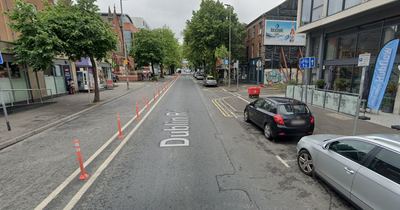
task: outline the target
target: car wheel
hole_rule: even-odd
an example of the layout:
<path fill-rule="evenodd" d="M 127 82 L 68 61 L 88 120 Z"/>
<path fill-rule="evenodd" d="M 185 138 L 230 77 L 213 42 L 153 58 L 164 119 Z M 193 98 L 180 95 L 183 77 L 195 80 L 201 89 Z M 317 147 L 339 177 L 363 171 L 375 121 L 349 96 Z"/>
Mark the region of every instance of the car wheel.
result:
<path fill-rule="evenodd" d="M 299 154 L 297 160 L 298 158 L 298 165 L 301 171 L 302 172 L 307 175 L 310 176 L 312 176 L 314 171 L 313 160 L 310 154 L 307 150 L 301 150 Z"/>
<path fill-rule="evenodd" d="M 265 123 L 264 128 L 264 134 L 266 138 L 266 139 L 271 140 L 275 138 L 275 137 L 272 130 L 270 125 L 269 123 Z"/>
<path fill-rule="evenodd" d="M 245 110 L 244 113 L 244 121 L 249 122 L 250 122 L 249 113 L 248 115 L 248 110 Z"/>

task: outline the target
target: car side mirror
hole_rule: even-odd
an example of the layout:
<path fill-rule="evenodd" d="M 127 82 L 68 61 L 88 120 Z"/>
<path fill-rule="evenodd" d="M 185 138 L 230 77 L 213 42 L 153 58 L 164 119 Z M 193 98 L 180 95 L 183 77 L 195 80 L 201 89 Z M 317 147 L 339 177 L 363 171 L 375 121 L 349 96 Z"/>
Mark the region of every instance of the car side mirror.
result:
<path fill-rule="evenodd" d="M 250 105 L 253 106 L 254 106 L 255 102 L 251 102 Z"/>
<path fill-rule="evenodd" d="M 329 148 L 330 144 L 331 143 L 325 143 L 322 147 L 323 150 L 327 150 Z"/>

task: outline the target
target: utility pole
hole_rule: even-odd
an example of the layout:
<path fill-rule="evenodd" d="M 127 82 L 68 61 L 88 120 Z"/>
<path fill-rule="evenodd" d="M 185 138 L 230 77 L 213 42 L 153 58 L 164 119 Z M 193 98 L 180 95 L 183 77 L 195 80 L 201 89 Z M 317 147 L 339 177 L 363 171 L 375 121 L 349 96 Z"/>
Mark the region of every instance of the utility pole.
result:
<path fill-rule="evenodd" d="M 126 45 L 124 37 L 124 17 L 122 4 L 122 0 L 120 0 L 121 12 L 121 17 L 122 33 L 123 46 L 124 54 L 124 65 L 127 72 L 127 89 L 129 89 L 129 69 L 125 63 L 126 61 L 127 63 L 127 56 Z"/>
<path fill-rule="evenodd" d="M 230 73 L 231 57 L 231 5 L 227 4 L 225 4 L 225 6 L 229 7 L 229 55 L 228 70 L 228 85 L 230 88 Z"/>

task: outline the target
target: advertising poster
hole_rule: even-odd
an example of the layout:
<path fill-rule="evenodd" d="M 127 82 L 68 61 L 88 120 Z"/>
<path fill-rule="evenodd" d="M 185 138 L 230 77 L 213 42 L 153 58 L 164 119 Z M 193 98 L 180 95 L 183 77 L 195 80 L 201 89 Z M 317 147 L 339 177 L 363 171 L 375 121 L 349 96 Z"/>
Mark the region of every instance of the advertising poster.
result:
<path fill-rule="evenodd" d="M 305 46 L 306 42 L 306 34 L 301 34 L 296 33 L 296 25 L 297 25 L 296 21 L 283 21 L 267 20 L 266 19 L 265 24 L 264 45 L 276 45 L 299 46 Z"/>

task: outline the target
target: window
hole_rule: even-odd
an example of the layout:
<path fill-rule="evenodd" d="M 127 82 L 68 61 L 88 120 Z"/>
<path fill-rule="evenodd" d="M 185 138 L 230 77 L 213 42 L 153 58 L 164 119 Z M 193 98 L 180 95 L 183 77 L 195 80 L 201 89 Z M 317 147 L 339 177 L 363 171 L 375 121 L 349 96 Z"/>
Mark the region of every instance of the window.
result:
<path fill-rule="evenodd" d="M 249 40 L 250 38 L 250 29 L 249 29 L 247 35 L 249 36 L 247 36 Z"/>
<path fill-rule="evenodd" d="M 331 38 L 326 41 L 325 54 L 325 59 L 328 60 L 332 60 L 337 59 L 337 38 Z"/>
<path fill-rule="evenodd" d="M 261 100 L 257 100 L 254 104 L 254 107 L 257 108 L 261 107 L 261 106 L 264 102 L 264 100 L 260 99 Z"/>
<path fill-rule="evenodd" d="M 322 19 L 323 8 L 323 4 L 324 0 L 314 0 L 313 5 L 312 17 L 312 21 L 315 21 L 320 19 L 321 17 Z"/>
<path fill-rule="evenodd" d="M 269 112 L 272 112 L 274 108 L 274 104 L 270 101 L 266 101 L 263 107 L 262 108 Z"/>
<path fill-rule="evenodd" d="M 391 40 L 395 38 L 400 38 L 400 30 L 398 25 L 394 25 L 389 27 L 388 27 L 384 29 L 383 40 L 382 39 L 383 43 L 381 44 L 385 44 Z M 400 53 L 398 50 L 397 54 L 399 54 Z"/>
<path fill-rule="evenodd" d="M 0 78 L 9 78 L 14 79 L 21 78 L 20 69 L 18 65 L 15 65 L 11 62 L 5 62 L 2 64 L 0 64 Z"/>
<path fill-rule="evenodd" d="M 311 10 L 312 0 L 303 0 L 301 15 L 301 26 L 305 25 L 311 22 Z"/>
<path fill-rule="evenodd" d="M 287 104 L 283 105 L 279 105 L 278 108 L 280 114 L 285 115 L 305 115 L 310 113 L 310 112 L 307 106 L 303 104 L 295 105 L 290 104 Z"/>
<path fill-rule="evenodd" d="M 252 44 L 252 47 L 251 58 L 255 57 L 254 56 L 254 44 Z"/>
<path fill-rule="evenodd" d="M 363 0 L 345 0 L 345 7 L 343 8 L 347 9 L 351 7 L 355 6 L 363 2 L 361 1 Z"/>
<path fill-rule="evenodd" d="M 342 11 L 343 7 L 343 1 L 345 0 L 329 0 L 328 7 L 328 15 L 331 15 L 336 13 Z"/>
<path fill-rule="evenodd" d="M 379 51 L 379 45 L 381 33 L 381 29 L 373 29 L 375 30 L 370 30 L 365 32 L 359 33 L 359 35 L 357 45 L 357 50 L 356 57 L 359 57 L 359 54 L 362 54 L 367 52 L 372 54 L 370 55 L 373 56 L 377 56 Z"/>
<path fill-rule="evenodd" d="M 351 58 L 355 57 L 355 51 L 357 36 L 356 34 L 352 34 L 346 36 L 340 37 L 339 41 L 339 45 L 338 49 L 339 53 L 339 59 L 347 58 Z"/>
<path fill-rule="evenodd" d="M 252 30 L 253 34 L 252 32 L 252 38 L 255 38 L 255 26 L 253 26 L 253 32 Z"/>
<path fill-rule="evenodd" d="M 258 55 L 256 56 L 260 57 L 261 55 L 261 42 L 259 42 L 258 45 Z"/>
<path fill-rule="evenodd" d="M 340 141 L 337 141 L 332 143 L 329 147 L 330 150 L 337 153 L 358 163 L 360 163 L 363 159 L 375 146 L 366 142 L 349 140 L 344 140 Z"/>
<path fill-rule="evenodd" d="M 374 158 L 369 165 L 368 168 L 385 177 L 399 184 L 400 184 L 400 154 L 395 153 L 385 149 L 382 149 Z"/>
<path fill-rule="evenodd" d="M 260 21 L 259 24 L 259 33 L 257 34 L 261 35 L 262 33 L 262 21 Z"/>

